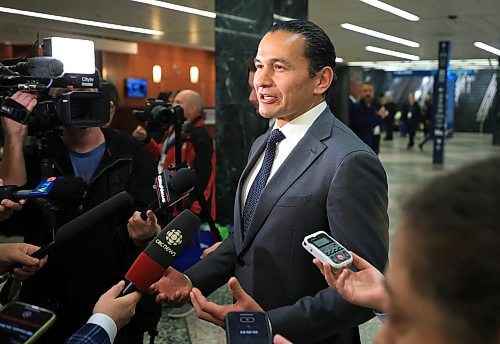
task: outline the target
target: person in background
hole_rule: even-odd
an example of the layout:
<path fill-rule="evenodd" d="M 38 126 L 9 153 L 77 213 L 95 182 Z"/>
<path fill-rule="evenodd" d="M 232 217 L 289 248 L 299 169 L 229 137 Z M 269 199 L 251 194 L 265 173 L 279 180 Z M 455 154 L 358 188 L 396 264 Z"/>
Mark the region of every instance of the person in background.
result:
<path fill-rule="evenodd" d="M 417 129 L 421 119 L 421 113 L 420 108 L 418 104 L 415 100 L 413 93 L 408 94 L 408 101 L 404 103 L 401 113 L 401 119 L 405 126 L 407 132 L 409 136 L 409 139 L 407 147 L 408 149 L 413 148 L 414 144 L 414 138 L 416 133 L 416 129 Z"/>
<path fill-rule="evenodd" d="M 132 134 L 136 139 L 145 143 L 145 147 L 151 154 L 154 160 L 158 162 L 158 173 L 168 168 L 175 163 L 175 142 L 177 138 L 182 146 L 182 161 L 195 170 L 197 180 L 196 187 L 198 195 L 197 197 L 190 196 L 179 202 L 182 209 L 190 209 L 203 221 L 208 221 L 207 216 L 211 216 L 212 220 L 216 218 L 215 189 L 215 155 L 214 144 L 204 125 L 204 118 L 202 110 L 202 99 L 200 94 L 191 90 L 183 90 L 176 94 L 172 105 L 177 105 L 182 107 L 186 121 L 183 126 L 183 137 L 175 138 L 174 126 L 170 126 L 163 138 L 162 143 L 157 142 L 148 136 L 147 130 L 139 125 Z M 195 255 L 190 255 L 190 249 L 186 248 L 177 256 L 172 265 L 182 272 L 199 260 L 199 252 Z M 180 307 L 174 308 L 167 313 L 170 318 L 182 318 L 193 312 L 193 308 L 188 303 Z M 145 222 L 139 217 L 140 213 L 136 213 L 133 219 L 129 223 L 129 229 L 134 232 L 136 225 L 142 227 Z M 198 197 L 205 198 L 208 215 L 203 212 L 202 205 L 198 202 Z M 179 214 L 175 210 L 174 215 Z M 151 236 L 155 233 L 151 231 Z M 196 242 L 195 237 L 192 242 Z"/>
<path fill-rule="evenodd" d="M 379 153 L 379 148 L 381 128 L 383 124 L 383 119 L 386 115 L 386 109 L 382 106 L 378 111 L 374 103 L 374 88 L 372 84 L 368 83 L 363 83 L 361 86 L 361 97 L 358 104 L 352 104 L 353 108 L 353 112 L 350 112 L 350 127 L 354 133 L 377 154 Z"/>
<path fill-rule="evenodd" d="M 393 130 L 396 111 L 396 105 L 394 104 L 393 97 L 390 95 L 386 95 L 382 100 L 382 104 L 386 110 L 388 115 L 384 118 L 385 136 L 384 140 L 389 141 L 393 140 Z"/>
<path fill-rule="evenodd" d="M 158 292 L 157 300 L 177 304 L 184 304 L 190 297 L 199 317 L 220 326 L 227 312 L 233 310 L 244 310 L 248 305 L 238 300 L 235 304 L 208 308 L 203 295 L 208 295 L 227 282 L 240 285 L 251 297 L 256 308 L 265 310 L 275 331 L 302 343 L 359 343 L 358 325 L 374 315 L 370 310 L 351 305 L 330 289 L 321 274 L 310 262 L 310 255 L 302 247 L 302 238 L 322 228 L 343 242 L 360 250 L 360 254 L 380 269 L 386 265 L 388 240 L 387 191 L 386 175 L 378 158 L 354 133 L 331 113 L 324 99 L 334 79 L 335 51 L 330 39 L 322 29 L 307 20 L 293 20 L 276 24 L 261 40 L 255 60 L 257 71 L 254 78 L 254 86 L 259 104 L 259 114 L 265 118 L 277 118 L 273 128 L 255 141 L 252 147 L 235 196 L 234 231 L 216 250 L 182 274 L 169 267 L 161 280 L 151 286 L 152 291 Z M 335 314 L 332 319 L 326 319 L 325 314 Z"/>
<path fill-rule="evenodd" d="M 425 125 L 424 130 L 425 136 L 423 140 L 418 144 L 420 151 L 423 151 L 423 146 L 430 140 L 434 138 L 434 122 L 435 110 L 432 101 L 431 96 L 427 94 L 424 99 L 423 118 Z"/>
<path fill-rule="evenodd" d="M 353 253 L 356 270 L 344 269 L 339 272 L 333 272 L 330 266 L 315 259 L 315 263 L 324 275 L 330 287 L 351 303 L 386 313 L 384 324 L 374 343 L 500 343 L 500 264 L 500 224 L 496 216 L 500 199 L 500 158 L 496 157 L 468 165 L 458 170 L 434 179 L 410 197 L 403 207 L 403 221 L 395 237 L 390 262 L 384 277 L 370 263 Z"/>

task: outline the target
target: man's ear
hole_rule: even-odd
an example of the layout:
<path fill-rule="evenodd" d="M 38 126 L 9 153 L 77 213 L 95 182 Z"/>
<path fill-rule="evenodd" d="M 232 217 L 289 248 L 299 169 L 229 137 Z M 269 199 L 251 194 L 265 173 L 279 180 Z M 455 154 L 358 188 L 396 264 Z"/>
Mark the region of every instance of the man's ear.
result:
<path fill-rule="evenodd" d="M 314 90 L 314 94 L 321 94 L 319 95 L 325 94 L 328 89 L 332 83 L 334 78 L 335 73 L 331 67 L 327 66 L 326 66 L 316 73 L 316 77 L 318 78 L 316 86 Z"/>

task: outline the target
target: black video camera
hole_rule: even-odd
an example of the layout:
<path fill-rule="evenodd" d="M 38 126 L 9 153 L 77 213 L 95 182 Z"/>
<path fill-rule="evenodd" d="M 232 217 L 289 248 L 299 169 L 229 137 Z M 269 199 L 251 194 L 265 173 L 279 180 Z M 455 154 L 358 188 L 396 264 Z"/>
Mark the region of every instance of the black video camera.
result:
<path fill-rule="evenodd" d="M 68 92 L 55 96 L 50 95 L 50 89 L 57 88 L 65 89 L 71 86 L 75 88 L 93 88 L 98 89 L 100 85 L 99 76 L 95 70 L 93 41 L 54 37 L 44 39 L 43 44 L 44 57 L 36 57 L 25 59 L 11 59 L 2 62 L 0 73 L 0 116 L 4 116 L 18 122 L 40 130 L 47 130 L 62 124 L 71 127 L 100 127 L 109 121 L 109 103 L 101 92 L 85 91 Z M 8 97 L 17 91 L 38 92 L 38 104 L 31 113 L 21 105 Z M 68 52 L 74 52 L 73 56 L 67 56 Z"/>
<path fill-rule="evenodd" d="M 142 122 L 147 122 L 149 130 L 155 132 L 165 132 L 171 124 L 176 123 L 182 124 L 185 120 L 182 106 L 174 106 L 166 101 L 158 99 L 148 99 L 146 103 L 146 108 L 143 110 L 133 110 L 133 114 L 136 119 Z"/>

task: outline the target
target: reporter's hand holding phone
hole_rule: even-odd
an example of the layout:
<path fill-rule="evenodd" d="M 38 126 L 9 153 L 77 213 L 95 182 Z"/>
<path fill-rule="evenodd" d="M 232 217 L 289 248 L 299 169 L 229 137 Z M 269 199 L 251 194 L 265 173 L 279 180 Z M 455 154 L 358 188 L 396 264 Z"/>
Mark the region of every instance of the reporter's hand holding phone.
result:
<path fill-rule="evenodd" d="M 315 258 L 313 262 L 319 269 L 324 276 L 330 288 L 337 291 L 344 299 L 350 303 L 384 312 L 386 311 L 386 302 L 387 296 L 383 284 L 384 277 L 382 273 L 365 260 L 353 252 L 350 252 L 353 257 L 353 265 L 360 270 L 356 272 L 346 268 L 339 270 L 333 270 L 330 264 L 322 262 Z"/>
<path fill-rule="evenodd" d="M 16 280 L 24 280 L 37 271 L 47 262 L 47 257 L 40 259 L 29 256 L 40 248 L 39 247 L 25 243 L 9 243 L 7 244 L 0 244 L 0 273 L 4 273 L 8 271 L 9 268 L 16 264 L 22 265 L 22 267 L 13 269 L 12 274 L 12 278 Z"/>

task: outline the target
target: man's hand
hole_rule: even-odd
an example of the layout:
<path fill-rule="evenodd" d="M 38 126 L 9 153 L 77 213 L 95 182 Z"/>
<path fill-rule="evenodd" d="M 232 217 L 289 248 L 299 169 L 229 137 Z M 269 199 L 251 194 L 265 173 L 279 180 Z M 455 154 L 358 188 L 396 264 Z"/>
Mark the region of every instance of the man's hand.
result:
<path fill-rule="evenodd" d="M 22 268 L 14 268 L 12 272 L 12 278 L 19 281 L 24 280 L 37 271 L 46 263 L 47 257 L 40 259 L 29 256 L 39 249 L 39 247 L 24 243 L 10 243 L 8 244 L 0 244 L 0 273 L 4 273 L 12 266 L 16 264 L 22 265 Z"/>
<path fill-rule="evenodd" d="M 146 140 L 148 136 L 147 130 L 143 127 L 139 125 L 138 125 L 134 131 L 133 130 L 132 136 L 136 139 L 143 142 L 146 141 Z"/>
<path fill-rule="evenodd" d="M 22 142 L 27 135 L 27 125 L 22 124 L 8 118 L 2 116 L 2 124 L 4 131 L 6 143 L 12 141 L 18 141 Z M 10 98 L 18 103 L 24 107 L 30 112 L 34 109 L 37 104 L 37 94 L 22 92 L 18 91 Z"/>
<path fill-rule="evenodd" d="M 196 312 L 199 318 L 225 328 L 224 318 L 228 312 L 245 311 L 258 311 L 263 312 L 263 310 L 255 300 L 245 292 L 235 277 L 231 277 L 228 283 L 228 288 L 231 294 L 236 301 L 234 304 L 222 306 L 209 301 L 204 297 L 199 289 L 193 288 L 191 295 L 191 301 Z"/>
<path fill-rule="evenodd" d="M 200 255 L 200 259 L 202 259 L 206 257 L 209 254 L 217 249 L 217 248 L 221 243 L 221 241 L 214 243 L 213 245 L 209 247 L 204 250 L 203 251 L 201 257 Z"/>
<path fill-rule="evenodd" d="M 382 118 L 384 118 L 388 116 L 388 114 L 389 114 L 384 105 L 382 105 L 378 111 L 377 114 Z"/>
<path fill-rule="evenodd" d="M 317 258 L 312 261 L 320 270 L 324 276 L 330 288 L 337 291 L 345 300 L 353 304 L 385 312 L 387 295 L 383 286 L 384 275 L 365 260 L 354 253 L 350 252 L 353 257 L 353 265 L 360 269 L 356 273 L 347 268 L 337 271 L 332 271 L 331 265 L 327 263 L 321 263 Z"/>
<path fill-rule="evenodd" d="M 159 294 L 155 297 L 157 302 L 164 302 L 176 307 L 179 307 L 185 304 L 189 300 L 189 296 L 193 286 L 186 276 L 173 268 L 169 267 L 163 274 L 162 278 L 157 282 L 150 286 L 150 292 Z"/>
<path fill-rule="evenodd" d="M 14 211 L 18 211 L 21 210 L 22 206 L 26 201 L 27 200 L 20 200 L 19 202 L 15 202 L 7 199 L 2 199 L 4 200 L 0 200 L 0 222 L 7 220 L 13 213 Z M 5 185 L 2 179 L 0 179 L 0 186 L 1 186 Z"/>
<path fill-rule="evenodd" d="M 141 213 L 137 211 L 132 216 L 129 220 L 127 225 L 129 237 L 133 240 L 136 245 L 140 246 L 144 246 L 148 240 L 155 236 L 159 233 L 161 229 L 157 222 L 157 218 L 151 210 L 148 210 L 146 214 L 148 218 L 145 222 L 141 217 Z"/>
<path fill-rule="evenodd" d="M 115 323 L 118 329 L 118 330 L 129 322 L 131 318 L 135 313 L 136 304 L 138 303 L 142 295 L 137 291 L 121 297 L 118 297 L 124 288 L 125 284 L 125 281 L 121 281 L 115 285 L 100 297 L 93 309 L 93 314 L 100 313 L 108 315 Z"/>
<path fill-rule="evenodd" d="M 274 336 L 273 340 L 273 344 L 294 344 L 282 336 L 278 334 Z"/>

